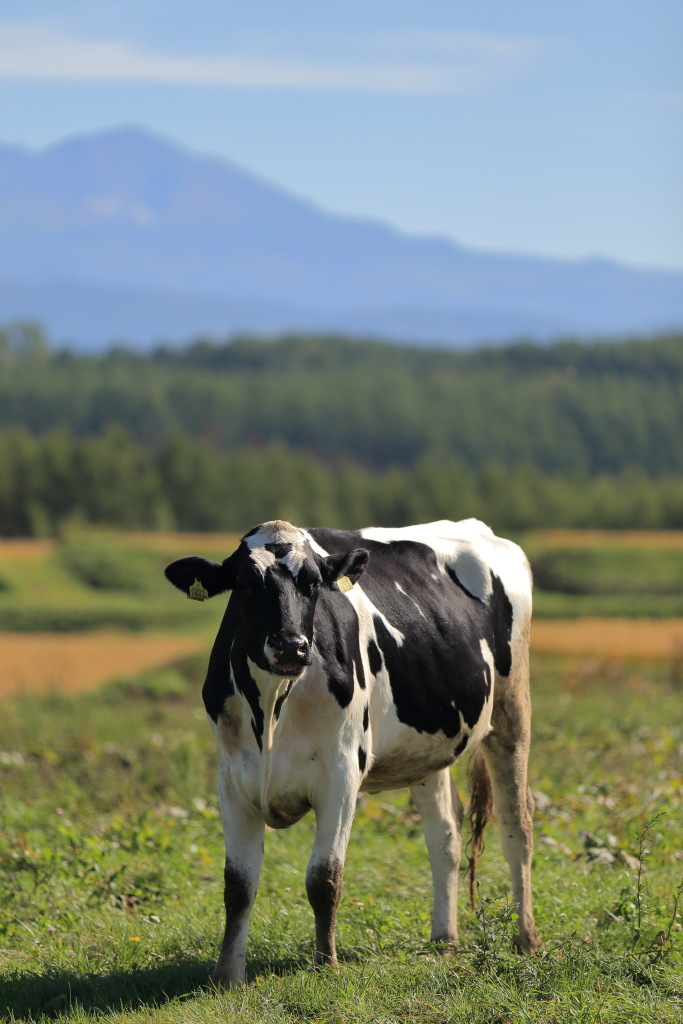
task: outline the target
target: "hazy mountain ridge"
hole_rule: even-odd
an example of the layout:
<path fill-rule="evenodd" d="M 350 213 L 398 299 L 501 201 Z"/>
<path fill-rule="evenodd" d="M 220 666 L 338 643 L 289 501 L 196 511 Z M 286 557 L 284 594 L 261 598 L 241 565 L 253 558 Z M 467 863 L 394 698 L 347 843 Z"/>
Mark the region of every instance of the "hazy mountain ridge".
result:
<path fill-rule="evenodd" d="M 445 239 L 411 237 L 372 221 L 335 216 L 224 161 L 197 155 L 141 130 L 128 128 L 66 141 L 38 153 L 0 146 L 0 319 L 22 316 L 41 320 L 54 338 L 97 348 L 115 338 L 146 344 L 162 337 L 180 341 L 201 331 L 224 335 L 239 330 L 274 333 L 284 330 L 334 330 L 459 345 L 527 336 L 544 340 L 562 334 L 588 335 L 660 330 L 683 325 L 683 272 L 638 270 L 603 261 L 567 262 L 471 251 Z"/>

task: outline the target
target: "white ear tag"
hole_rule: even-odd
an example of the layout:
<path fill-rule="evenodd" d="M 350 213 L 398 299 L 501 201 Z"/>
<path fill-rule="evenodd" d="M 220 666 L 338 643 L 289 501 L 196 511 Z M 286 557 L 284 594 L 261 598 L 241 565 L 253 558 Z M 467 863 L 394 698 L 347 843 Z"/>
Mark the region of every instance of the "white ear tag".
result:
<path fill-rule="evenodd" d="M 336 584 L 339 591 L 343 593 L 346 593 L 353 589 L 354 584 L 349 577 L 342 575 L 336 580 Z"/>
<path fill-rule="evenodd" d="M 195 578 L 195 582 L 189 587 L 187 598 L 193 600 L 203 602 L 209 597 L 208 591 L 203 586 L 198 578 Z"/>

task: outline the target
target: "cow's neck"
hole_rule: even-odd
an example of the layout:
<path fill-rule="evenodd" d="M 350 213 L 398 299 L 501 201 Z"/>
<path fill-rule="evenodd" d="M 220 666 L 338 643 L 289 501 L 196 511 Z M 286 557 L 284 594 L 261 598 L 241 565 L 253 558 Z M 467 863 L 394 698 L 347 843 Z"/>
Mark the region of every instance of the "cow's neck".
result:
<path fill-rule="evenodd" d="M 277 725 L 274 711 L 278 698 L 286 689 L 291 681 L 284 677 L 279 677 L 260 668 L 249 660 L 249 669 L 259 691 L 259 702 L 263 712 L 264 718 L 261 754 L 262 758 L 260 796 L 261 806 L 264 811 L 268 805 L 268 794 L 270 786 L 273 741 Z"/>

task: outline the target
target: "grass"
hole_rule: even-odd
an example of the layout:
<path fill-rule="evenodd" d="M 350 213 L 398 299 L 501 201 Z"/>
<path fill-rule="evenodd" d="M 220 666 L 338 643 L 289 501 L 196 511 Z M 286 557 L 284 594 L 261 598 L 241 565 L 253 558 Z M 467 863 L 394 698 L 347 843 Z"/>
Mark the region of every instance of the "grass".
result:
<path fill-rule="evenodd" d="M 461 899 L 462 950 L 448 960 L 429 945 L 430 880 L 420 825 L 405 793 L 362 799 L 350 847 L 340 921 L 340 970 L 311 972 L 312 915 L 305 898 L 304 872 L 313 837 L 313 819 L 267 836 L 265 865 L 249 938 L 249 986 L 242 992 L 216 994 L 207 982 L 222 928 L 222 839 L 215 795 L 215 749 L 198 697 L 204 659 L 190 658 L 173 669 L 131 677 L 94 695 L 27 699 L 3 705 L 0 738 L 0 1018 L 12 1022 L 202 1022 L 207 1021 L 444 1022 L 677 1022 L 683 1019 L 683 969 L 678 895 L 683 869 L 680 683 L 668 662 L 604 662 L 548 656 L 534 658 L 534 740 L 531 777 L 537 800 L 534 878 L 537 921 L 545 945 L 534 958 L 511 953 L 508 873 L 493 829 L 480 867 L 479 912 L 473 917 Z M 464 794 L 464 772 L 455 775 Z"/>
<path fill-rule="evenodd" d="M 534 572 L 536 612 L 542 616 L 625 615 L 663 618 L 683 615 L 683 548 L 658 546 L 612 545 L 596 546 L 588 543 L 585 547 L 541 546 L 532 537 L 527 548 Z"/>
<path fill-rule="evenodd" d="M 131 632 L 166 629 L 178 631 L 215 633 L 223 610 L 216 603 L 199 606 L 178 599 L 178 593 L 163 581 L 163 569 L 168 562 L 181 555 L 197 552 L 221 560 L 234 549 L 235 537 L 211 535 L 206 538 L 206 547 L 196 536 L 123 534 L 96 530 L 80 530 L 53 544 L 0 541 L 0 620 L 4 631 L 33 632 L 76 632 L 99 629 L 116 629 Z"/>

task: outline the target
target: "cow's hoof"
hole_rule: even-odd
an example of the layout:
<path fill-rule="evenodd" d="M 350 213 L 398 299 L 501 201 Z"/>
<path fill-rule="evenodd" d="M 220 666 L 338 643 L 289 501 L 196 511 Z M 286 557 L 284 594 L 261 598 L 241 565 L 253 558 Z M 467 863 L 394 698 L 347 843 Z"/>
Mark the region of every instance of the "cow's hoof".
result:
<path fill-rule="evenodd" d="M 533 934 L 523 937 L 520 934 L 513 936 L 512 943 L 516 950 L 521 953 L 534 954 L 542 944 L 536 933 Z"/>
<path fill-rule="evenodd" d="M 218 965 L 217 965 L 213 972 L 211 980 L 213 985 L 217 988 L 223 990 L 235 989 L 244 987 L 245 983 L 244 977 L 240 977 L 232 976 Z"/>
<path fill-rule="evenodd" d="M 334 970 L 338 969 L 338 962 L 336 956 L 329 956 L 316 952 L 314 956 L 313 969 L 315 970 L 328 967 Z"/>
<path fill-rule="evenodd" d="M 445 959 L 453 958 L 461 949 L 457 939 L 442 937 L 434 937 L 429 941 L 433 944 L 435 951 Z"/>

